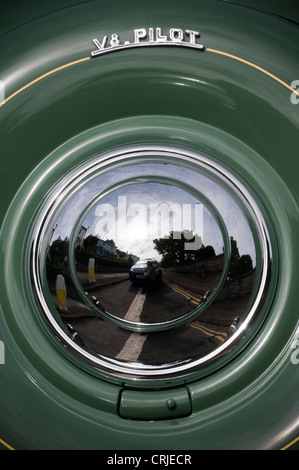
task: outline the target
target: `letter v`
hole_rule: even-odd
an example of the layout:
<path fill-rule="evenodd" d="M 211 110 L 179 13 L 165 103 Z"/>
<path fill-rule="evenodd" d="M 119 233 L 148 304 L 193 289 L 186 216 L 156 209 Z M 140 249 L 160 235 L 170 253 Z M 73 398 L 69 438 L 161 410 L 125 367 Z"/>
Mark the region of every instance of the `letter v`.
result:
<path fill-rule="evenodd" d="M 102 51 L 103 51 L 105 47 L 107 42 L 108 36 L 104 36 L 104 37 L 101 43 L 98 39 L 93 39 L 93 43 L 95 44 L 98 49 L 97 51 L 94 51 L 90 54 L 93 56 L 97 55 L 98 54 Z"/>

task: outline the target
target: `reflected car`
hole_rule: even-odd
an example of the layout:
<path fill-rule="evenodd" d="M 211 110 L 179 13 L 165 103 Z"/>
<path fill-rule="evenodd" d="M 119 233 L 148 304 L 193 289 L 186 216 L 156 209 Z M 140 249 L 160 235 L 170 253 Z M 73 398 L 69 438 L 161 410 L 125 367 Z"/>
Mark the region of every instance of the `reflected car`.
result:
<path fill-rule="evenodd" d="M 142 284 L 146 278 L 144 274 L 148 269 L 148 263 L 152 264 L 154 266 L 155 270 L 154 269 L 155 275 L 155 281 L 158 285 L 162 280 L 162 270 L 158 261 L 151 259 L 150 260 L 146 259 L 147 260 L 141 260 L 134 264 L 131 268 L 129 272 L 129 276 L 130 280 L 133 284 Z"/>

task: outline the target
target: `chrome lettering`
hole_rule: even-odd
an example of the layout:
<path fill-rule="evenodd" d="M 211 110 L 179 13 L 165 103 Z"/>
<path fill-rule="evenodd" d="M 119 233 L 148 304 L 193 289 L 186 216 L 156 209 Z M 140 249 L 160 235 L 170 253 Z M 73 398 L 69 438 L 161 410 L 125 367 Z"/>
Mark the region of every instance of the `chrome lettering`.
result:
<path fill-rule="evenodd" d="M 147 34 L 146 30 L 143 28 L 141 29 L 135 29 L 134 32 L 134 39 L 135 43 L 139 43 L 139 39 L 142 38 L 146 38 Z"/>
<path fill-rule="evenodd" d="M 186 34 L 190 36 L 190 43 L 195 44 L 196 44 L 196 38 L 200 36 L 200 33 L 196 31 L 190 30 L 186 30 Z"/>
<path fill-rule="evenodd" d="M 169 32 L 170 39 L 173 41 L 183 41 L 184 37 L 184 34 L 182 30 L 180 29 L 171 28 Z"/>
<path fill-rule="evenodd" d="M 97 38 L 93 39 L 93 43 L 97 46 L 97 50 L 91 52 L 91 56 L 93 57 L 118 50 L 143 46 L 161 45 L 162 46 L 179 46 L 195 48 L 204 51 L 205 47 L 204 45 L 198 43 L 197 40 L 200 36 L 200 32 L 189 29 L 184 30 L 180 28 L 171 28 L 165 33 L 161 27 L 151 27 L 149 28 L 137 28 L 133 30 L 133 41 L 126 39 L 124 40 L 116 33 L 111 34 L 110 36 L 106 35 L 100 40 Z"/>
<path fill-rule="evenodd" d="M 104 36 L 103 40 L 102 41 L 101 43 L 98 39 L 94 39 L 93 41 L 96 46 L 101 52 L 105 47 L 107 42 L 108 36 Z"/>
<path fill-rule="evenodd" d="M 162 30 L 161 28 L 156 28 L 156 41 L 159 42 L 166 42 L 167 40 L 167 36 L 163 35 Z"/>

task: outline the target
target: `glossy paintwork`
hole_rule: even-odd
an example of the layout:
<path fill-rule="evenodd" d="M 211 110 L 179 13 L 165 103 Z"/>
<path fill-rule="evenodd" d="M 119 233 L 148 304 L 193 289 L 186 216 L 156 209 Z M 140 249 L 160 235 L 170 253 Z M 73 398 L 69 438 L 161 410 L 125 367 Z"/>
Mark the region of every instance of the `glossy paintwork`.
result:
<path fill-rule="evenodd" d="M 1 404 L 0 437 L 16 449 L 117 449 L 155 448 L 202 449 L 281 448 L 298 436 L 298 386 L 299 368 L 290 361 L 292 341 L 298 337 L 297 287 L 298 283 L 298 187 L 296 166 L 298 149 L 298 106 L 291 103 L 289 89 L 261 71 L 239 60 L 243 59 L 268 71 L 287 85 L 298 78 L 298 29 L 273 17 L 224 3 L 191 1 L 186 4 L 167 2 L 119 2 L 117 10 L 114 2 L 94 2 L 44 17 L 1 38 L 0 59 L 0 79 L 6 83 L 5 98 L 37 78 L 64 65 L 90 56 L 93 36 L 116 32 L 127 35 L 138 25 L 162 24 L 165 29 L 175 25 L 201 30 L 201 41 L 210 49 L 202 53 L 186 50 L 137 50 L 114 53 L 104 58 L 89 59 L 52 73 L 25 89 L 0 108 L 1 156 L 1 246 L 0 275 L 4 285 L 1 296 L 0 339 L 5 343 L 5 365 L 0 365 L 1 383 Z M 51 335 L 40 321 L 37 307 L 31 293 L 28 262 L 30 247 L 26 244 L 37 207 L 56 182 L 79 163 L 101 151 L 144 142 L 160 142 L 196 150 L 211 155 L 236 173 L 257 195 L 274 227 L 279 263 L 276 268 L 279 275 L 275 298 L 261 331 L 245 350 L 232 362 L 216 373 L 197 382 L 187 383 L 192 405 L 192 414 L 186 417 L 149 423 L 122 419 L 117 412 L 122 387 L 96 378 L 62 357 Z M 215 50 L 233 54 L 235 58 L 219 55 Z"/>
<path fill-rule="evenodd" d="M 299 17 L 298 4 L 296 0 L 284 0 L 283 2 L 279 0 L 239 0 L 235 1 L 231 0 L 227 0 L 231 3 L 253 9 L 255 9 L 268 15 L 278 16 L 282 19 L 292 22 L 299 22 Z"/>
<path fill-rule="evenodd" d="M 189 394 L 187 388 L 182 387 L 168 391 L 153 391 L 140 393 L 140 391 L 134 390 L 124 390 L 121 395 L 119 409 L 120 417 L 141 420 L 150 420 L 173 419 L 186 417 L 191 414 L 192 410 Z"/>

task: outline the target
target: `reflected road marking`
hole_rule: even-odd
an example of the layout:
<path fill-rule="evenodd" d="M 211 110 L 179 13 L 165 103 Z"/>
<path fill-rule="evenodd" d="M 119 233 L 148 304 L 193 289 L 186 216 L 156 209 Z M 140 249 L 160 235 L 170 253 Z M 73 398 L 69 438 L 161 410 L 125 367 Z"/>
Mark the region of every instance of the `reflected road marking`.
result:
<path fill-rule="evenodd" d="M 147 338 L 147 335 L 143 335 L 136 333 L 132 333 L 125 344 L 125 345 L 118 355 L 115 357 L 118 359 L 135 362 L 137 361 L 143 348 L 144 343 Z"/>
<path fill-rule="evenodd" d="M 143 347 L 144 343 L 147 338 L 147 335 L 143 335 L 136 333 L 132 333 L 126 342 L 123 348 L 120 352 L 115 358 L 128 361 L 137 361 L 139 357 Z M 135 297 L 126 314 L 124 318 L 129 321 L 136 322 L 140 321 L 140 317 L 146 297 L 146 294 L 142 294 L 142 288 L 140 288 Z"/>
<path fill-rule="evenodd" d="M 140 317 L 146 297 L 146 295 L 142 293 L 142 288 L 140 288 L 135 297 L 126 314 L 124 318 L 126 320 L 134 322 L 138 322 L 140 321 Z"/>
<path fill-rule="evenodd" d="M 183 289 L 182 287 L 180 288 L 174 284 L 169 281 L 163 281 L 173 290 L 184 296 L 186 298 L 187 298 L 190 303 L 192 303 L 197 306 L 198 305 L 201 303 L 202 297 L 202 296 L 197 297 L 193 296 L 184 290 Z"/>
<path fill-rule="evenodd" d="M 192 322 L 194 323 L 189 323 L 189 326 L 197 329 L 204 333 L 205 335 L 216 338 L 217 339 L 221 342 L 222 342 L 227 338 L 227 334 L 228 333 L 215 330 L 212 329 L 202 325 L 197 322 Z"/>

